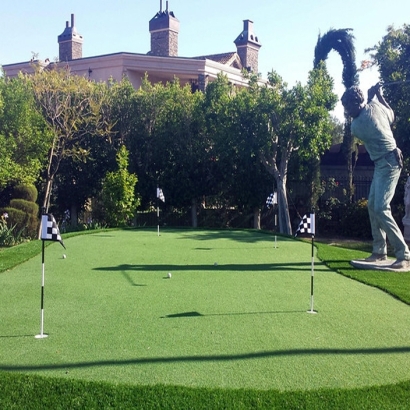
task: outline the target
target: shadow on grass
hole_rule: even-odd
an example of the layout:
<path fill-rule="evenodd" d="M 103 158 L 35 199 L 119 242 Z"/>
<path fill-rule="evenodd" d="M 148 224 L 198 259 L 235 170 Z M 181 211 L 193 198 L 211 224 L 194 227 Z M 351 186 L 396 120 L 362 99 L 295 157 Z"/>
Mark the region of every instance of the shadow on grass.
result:
<path fill-rule="evenodd" d="M 238 272 L 261 271 L 310 271 L 311 267 L 311 262 L 301 262 L 299 263 L 286 263 L 244 264 L 195 265 L 161 264 L 137 265 L 139 264 L 123 264 L 115 266 L 110 266 L 93 268 L 93 270 L 100 271 L 113 271 L 111 272 L 121 271 L 125 275 L 125 271 L 149 271 L 162 272 L 166 270 L 181 271 L 231 271 Z M 322 263 L 320 262 L 315 265 L 315 271 L 322 271 L 329 272 L 329 269 Z"/>
<path fill-rule="evenodd" d="M 188 312 L 184 312 L 163 316 L 160 318 L 175 318 L 196 317 L 200 317 L 223 316 L 250 315 L 273 314 L 280 314 L 301 313 L 305 313 L 307 310 L 296 310 L 294 311 L 281 311 L 259 312 L 240 312 L 224 313 L 206 314 L 202 314 L 198 312 L 194 311 Z"/>
<path fill-rule="evenodd" d="M 163 232 L 177 233 L 181 233 L 181 236 L 175 239 L 184 240 L 184 239 L 193 240 L 198 240 L 203 241 L 221 239 L 226 239 L 239 242 L 250 243 L 255 243 L 272 239 L 273 242 L 275 234 L 278 240 L 286 241 L 293 240 L 292 237 L 280 234 L 276 234 L 268 231 L 242 230 L 232 230 L 228 229 L 209 231 L 201 230 L 197 232 L 193 230 L 186 231 L 187 235 L 184 235 L 184 231 L 178 230 L 168 230 L 168 229 Z"/>
<path fill-rule="evenodd" d="M 145 284 L 141 284 L 135 283 L 127 272 L 121 271 L 123 272 L 121 272 L 125 279 L 133 286 L 141 287 L 146 286 Z"/>
<path fill-rule="evenodd" d="M 396 346 L 398 347 L 370 348 L 356 348 L 352 349 L 334 348 L 300 349 L 275 350 L 254 352 L 238 354 L 212 355 L 199 355 L 168 357 L 145 357 L 123 360 L 115 360 L 95 361 L 71 363 L 28 365 L 0 365 L 0 371 L 32 371 L 47 370 L 85 368 L 108 366 L 120 366 L 171 363 L 196 362 L 218 362 L 246 360 L 292 356 L 322 356 L 335 355 L 339 356 L 362 355 L 401 354 L 405 354 L 410 353 L 410 346 Z"/>
<path fill-rule="evenodd" d="M 31 335 L 0 335 L 0 338 L 31 338 L 33 337 L 32 333 Z"/>

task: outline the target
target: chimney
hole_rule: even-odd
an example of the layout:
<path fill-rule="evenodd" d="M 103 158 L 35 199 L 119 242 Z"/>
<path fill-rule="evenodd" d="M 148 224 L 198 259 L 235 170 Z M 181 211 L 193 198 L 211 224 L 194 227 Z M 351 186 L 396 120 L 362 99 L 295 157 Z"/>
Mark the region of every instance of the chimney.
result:
<path fill-rule="evenodd" d="M 178 56 L 178 37 L 180 24 L 178 19 L 177 19 L 172 11 L 169 11 L 168 4 L 168 0 L 166 3 L 166 8 L 163 12 L 162 0 L 160 0 L 160 10 L 149 22 L 149 29 L 151 36 L 151 51 L 147 54 L 158 56 Z"/>
<path fill-rule="evenodd" d="M 77 31 L 75 27 L 74 20 L 74 14 L 71 14 L 71 28 L 67 20 L 65 29 L 62 34 L 58 36 L 59 52 L 59 61 L 70 61 L 75 59 L 82 58 L 82 50 L 83 38 Z"/>
<path fill-rule="evenodd" d="M 258 38 L 253 31 L 253 22 L 250 20 L 243 20 L 243 30 L 240 35 L 236 38 L 234 42 L 237 48 L 237 52 L 244 68 L 257 74 L 258 72 L 258 55 L 261 45 Z"/>

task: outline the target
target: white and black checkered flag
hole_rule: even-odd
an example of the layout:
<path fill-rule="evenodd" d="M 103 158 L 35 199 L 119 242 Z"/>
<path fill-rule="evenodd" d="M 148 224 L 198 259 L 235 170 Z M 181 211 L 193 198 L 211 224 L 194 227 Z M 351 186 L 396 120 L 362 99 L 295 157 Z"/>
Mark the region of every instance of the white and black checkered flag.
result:
<path fill-rule="evenodd" d="M 42 219 L 41 224 L 42 222 L 41 239 L 43 240 L 54 241 L 58 241 L 65 248 L 62 238 L 60 234 L 58 226 L 53 215 L 51 214 L 44 214 L 43 216 L 42 214 Z"/>
<path fill-rule="evenodd" d="M 161 188 L 157 188 L 157 198 L 158 198 L 163 202 L 165 202 L 165 197 Z"/>
<path fill-rule="evenodd" d="M 276 191 L 275 193 L 271 193 L 268 197 L 266 201 L 266 205 L 269 210 L 273 205 L 277 204 L 277 196 Z"/>
<path fill-rule="evenodd" d="M 308 215 L 305 214 L 302 219 L 296 231 L 295 236 L 295 237 L 299 234 L 310 234 L 315 235 L 315 215 L 316 214 L 312 213 Z"/>

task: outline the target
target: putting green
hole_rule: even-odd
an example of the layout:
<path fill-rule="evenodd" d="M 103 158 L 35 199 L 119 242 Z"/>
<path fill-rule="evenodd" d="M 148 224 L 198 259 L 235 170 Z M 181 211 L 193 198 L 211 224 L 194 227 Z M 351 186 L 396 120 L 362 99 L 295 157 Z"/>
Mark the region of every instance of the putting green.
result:
<path fill-rule="evenodd" d="M 314 308 L 318 313 L 310 314 L 311 247 L 309 243 L 278 237 L 275 248 L 274 236 L 254 231 L 164 230 L 159 238 L 155 230 L 120 230 L 73 237 L 65 240 L 66 251 L 56 242 L 45 249 L 44 332 L 50 336 L 43 339 L 34 339 L 40 330 L 41 255 L 7 272 L 0 274 L 0 370 L 141 385 L 164 384 L 207 387 L 293 390 L 325 388 L 348 388 L 388 384 L 410 379 L 410 307 L 383 292 L 332 272 L 316 259 L 314 269 Z"/>

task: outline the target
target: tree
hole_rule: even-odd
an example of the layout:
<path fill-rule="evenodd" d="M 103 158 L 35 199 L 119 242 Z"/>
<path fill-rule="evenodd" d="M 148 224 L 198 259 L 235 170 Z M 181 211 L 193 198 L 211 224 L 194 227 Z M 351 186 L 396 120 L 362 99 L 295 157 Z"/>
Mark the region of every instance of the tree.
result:
<path fill-rule="evenodd" d="M 274 72 L 269 74 L 270 87 L 260 88 L 259 117 L 264 127 L 257 136 L 260 146 L 260 158 L 268 170 L 274 177 L 277 185 L 279 217 L 279 228 L 281 233 L 292 234 L 292 229 L 289 213 L 286 184 L 287 186 L 288 167 L 291 156 L 296 150 L 302 158 L 317 158 L 330 146 L 331 138 L 331 121 L 329 113 L 336 103 L 337 97 L 332 91 L 333 83 L 324 66 L 320 65 L 317 69 L 310 71 L 307 85 L 303 86 L 299 83 L 289 90 L 279 75 Z"/>
<path fill-rule="evenodd" d="M 263 124 L 259 115 L 259 88 L 256 75 L 247 75 L 249 87 L 237 88 L 229 86 L 228 80 L 225 76 L 219 80 L 220 91 L 225 92 L 224 105 L 216 117 L 210 116 L 209 120 L 212 120 L 214 132 L 213 137 L 214 144 L 213 148 L 218 160 L 220 181 L 220 193 L 227 206 L 236 208 L 239 212 L 244 213 L 253 217 L 253 228 L 260 228 L 260 212 L 268 194 L 272 192 L 273 184 L 273 179 L 261 162 L 258 153 L 258 147 L 255 136 L 260 133 L 260 129 Z M 214 88 L 219 83 L 214 83 Z"/>
<path fill-rule="evenodd" d="M 81 139 L 87 134 L 102 135 L 108 136 L 113 125 L 110 123 L 108 96 L 106 83 L 95 83 L 88 80 L 84 77 L 72 75 L 67 69 L 54 69 L 48 70 L 37 67 L 34 74 L 25 77 L 27 82 L 31 85 L 38 108 L 45 119 L 52 136 L 52 142 L 49 148 L 48 162 L 45 174 L 46 185 L 43 206 L 47 211 L 50 204 L 50 200 L 54 178 L 58 172 L 61 161 L 70 156 L 81 158 L 86 157 L 88 151 L 83 149 L 80 144 Z"/>
<path fill-rule="evenodd" d="M 0 79 L 0 191 L 6 187 L 22 183 L 32 184 L 38 180 L 40 172 L 45 163 L 48 149 L 51 139 L 51 134 L 47 129 L 45 121 L 36 110 L 35 103 L 31 89 L 21 76 L 11 79 L 3 75 Z"/>
<path fill-rule="evenodd" d="M 205 95 L 200 92 L 193 93 L 190 86 L 181 87 L 178 80 L 165 85 L 165 93 L 164 110 L 161 117 L 159 132 L 160 149 L 158 153 L 163 162 L 161 167 L 163 171 L 161 184 L 171 192 L 168 196 L 173 206 L 180 208 L 190 208 L 192 226 L 197 227 L 198 204 L 203 196 L 209 194 L 209 138 L 204 128 L 203 115 L 200 107 Z"/>
<path fill-rule="evenodd" d="M 106 108 L 106 116 L 109 116 L 113 125 L 111 133 L 104 135 L 87 134 L 77 141 L 80 148 L 88 154 L 84 156 L 67 156 L 61 160 L 58 174 L 56 175 L 53 193 L 54 197 L 53 206 L 62 214 L 68 209 L 71 215 L 70 222 L 72 226 L 76 226 L 78 212 L 85 211 L 90 199 L 96 197 L 102 188 L 102 181 L 107 172 L 114 171 L 118 169 L 116 155 L 120 147 L 125 144 L 129 137 L 134 119 L 131 102 L 136 91 L 126 77 L 119 82 L 110 81 L 107 91 L 109 95 L 108 99 L 110 106 Z"/>
<path fill-rule="evenodd" d="M 146 76 L 143 81 L 141 86 L 131 98 L 130 104 L 130 108 L 133 118 L 126 142 L 130 155 L 130 172 L 136 173 L 139 178 L 139 191 L 141 195 L 141 205 L 145 208 L 151 205 L 155 197 L 156 188 L 158 180 L 163 176 L 163 163 L 160 153 L 160 142 L 159 138 L 161 127 L 161 122 L 164 117 L 163 113 L 165 108 L 166 94 L 164 85 L 159 83 L 155 84 L 151 84 Z"/>
<path fill-rule="evenodd" d="M 135 213 L 136 208 L 139 204 L 139 200 L 135 195 L 135 186 L 138 180 L 136 175 L 128 173 L 128 151 L 124 145 L 119 150 L 116 157 L 117 158 L 118 170 L 113 172 L 108 172 L 104 180 L 101 195 L 104 211 L 105 221 L 111 226 L 122 226 L 127 225 Z"/>
<path fill-rule="evenodd" d="M 346 89 L 354 85 L 358 85 L 358 77 L 355 59 L 354 37 L 351 33 L 352 29 L 331 29 L 324 35 L 319 37 L 315 49 L 314 68 L 317 68 L 321 62 L 325 62 L 331 50 L 335 50 L 340 55 L 343 64 L 342 81 Z M 350 131 L 351 120 L 349 116 L 345 113 L 345 125 L 343 146 L 347 165 L 348 184 L 350 192 L 349 197 L 352 198 L 353 194 L 353 165 L 354 139 Z"/>

